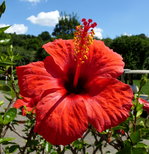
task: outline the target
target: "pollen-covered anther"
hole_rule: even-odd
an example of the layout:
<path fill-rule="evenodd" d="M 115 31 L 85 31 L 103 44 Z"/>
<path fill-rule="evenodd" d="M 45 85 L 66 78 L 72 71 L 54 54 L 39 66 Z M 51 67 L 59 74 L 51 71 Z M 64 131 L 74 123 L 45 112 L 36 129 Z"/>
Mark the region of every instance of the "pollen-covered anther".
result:
<path fill-rule="evenodd" d="M 83 25 L 80 25 L 76 27 L 76 32 L 73 34 L 75 35 L 74 40 L 74 54 L 76 58 L 77 59 L 82 63 L 84 63 L 88 58 L 88 53 L 90 45 L 93 43 L 93 39 L 95 32 L 94 34 L 93 28 L 98 24 L 94 23 L 96 22 L 92 23 L 92 19 L 89 19 L 87 20 L 83 18 L 82 21 Z"/>

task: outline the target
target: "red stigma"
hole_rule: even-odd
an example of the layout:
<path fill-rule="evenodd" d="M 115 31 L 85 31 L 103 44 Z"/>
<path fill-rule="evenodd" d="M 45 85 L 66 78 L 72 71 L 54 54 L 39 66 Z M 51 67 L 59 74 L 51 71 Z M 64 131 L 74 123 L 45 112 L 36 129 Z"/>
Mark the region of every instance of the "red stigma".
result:
<path fill-rule="evenodd" d="M 97 23 L 95 22 L 90 26 L 93 28 L 97 26 Z"/>
<path fill-rule="evenodd" d="M 88 21 L 90 24 L 93 20 L 92 19 L 88 19 Z"/>
<path fill-rule="evenodd" d="M 82 20 L 82 22 L 84 26 L 84 31 L 87 31 L 85 32 L 89 31 L 90 28 L 93 28 L 97 26 L 97 23 L 96 22 L 92 23 L 94 21 L 91 19 L 86 20 L 84 17 Z"/>

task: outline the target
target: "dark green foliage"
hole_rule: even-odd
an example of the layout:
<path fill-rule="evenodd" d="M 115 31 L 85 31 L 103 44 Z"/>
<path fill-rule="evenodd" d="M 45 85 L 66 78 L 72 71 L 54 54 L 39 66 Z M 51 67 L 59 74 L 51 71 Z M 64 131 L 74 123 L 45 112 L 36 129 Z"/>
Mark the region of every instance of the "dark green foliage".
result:
<path fill-rule="evenodd" d="M 54 36 L 57 38 L 68 39 L 72 39 L 74 36 L 74 32 L 77 25 L 80 25 L 80 23 L 77 16 L 73 14 L 71 15 L 63 14 L 65 15 L 61 15 L 61 16 L 57 25 L 56 25 L 52 34 Z"/>
<path fill-rule="evenodd" d="M 49 55 L 43 48 L 42 48 L 38 49 L 38 51 L 36 53 L 35 58 L 37 61 L 44 60 L 46 56 L 50 56 Z"/>
<path fill-rule="evenodd" d="M 40 37 L 42 41 L 45 42 L 52 41 L 53 39 L 49 33 L 50 32 L 45 31 L 38 35 L 39 39 Z"/>
<path fill-rule="evenodd" d="M 13 48 L 15 54 L 19 54 L 20 58 L 20 59 L 17 60 L 16 64 L 17 66 L 22 65 L 28 64 L 29 63 L 35 61 L 35 55 L 36 51 L 34 50 L 29 50 L 22 48 L 24 47 L 14 46 L 14 50 Z"/>
<path fill-rule="evenodd" d="M 19 55 L 21 57 L 17 60 L 16 61 L 16 65 L 21 65 L 28 64 L 30 62 L 39 60 L 37 59 L 38 60 L 34 59 L 36 58 L 36 54 L 38 50 L 40 50 L 43 43 L 42 39 L 39 37 L 34 36 L 30 35 L 25 35 L 9 34 L 5 34 L 8 38 L 8 35 L 11 39 L 12 40 L 8 43 L 13 45 L 13 50 L 15 55 Z M 4 42 L 1 46 L 0 44 L 0 53 L 2 54 L 6 54 L 7 50 L 8 42 L 5 46 L 4 44 Z M 1 38 L 1 34 L 0 36 Z"/>
<path fill-rule="evenodd" d="M 43 60 L 46 56 L 50 55 L 48 54 L 47 53 L 42 47 L 43 44 L 50 42 L 52 42 L 54 40 L 49 33 L 50 32 L 44 31 L 46 32 L 43 32 L 37 36 L 41 39 L 42 44 L 40 47 L 40 49 L 39 47 L 35 55 L 35 57 L 36 61 L 41 60 Z"/>
<path fill-rule="evenodd" d="M 0 17 L 1 17 L 3 13 L 4 13 L 6 8 L 5 2 L 4 0 L 0 6 Z"/>
<path fill-rule="evenodd" d="M 134 69 L 143 69 L 143 65 L 145 70 L 146 69 L 148 68 L 145 68 L 147 64 L 144 65 L 145 60 L 148 58 L 149 54 L 149 38 L 145 37 L 142 33 L 141 35 L 129 36 L 123 36 L 115 38 L 111 44 L 110 43 L 110 48 L 111 48 L 116 52 L 117 52 L 123 56 L 125 64 L 125 68 Z"/>
<path fill-rule="evenodd" d="M 105 43 L 106 46 L 110 47 L 113 41 L 111 38 L 106 38 L 104 39 L 101 40 Z"/>
<path fill-rule="evenodd" d="M 42 40 L 38 37 L 31 35 L 21 35 L 11 34 L 12 38 L 12 42 L 13 46 L 19 46 L 25 48 L 23 49 L 32 50 L 37 50 L 40 46 L 41 48 L 42 43 L 41 45 L 42 41 L 41 43 Z"/>

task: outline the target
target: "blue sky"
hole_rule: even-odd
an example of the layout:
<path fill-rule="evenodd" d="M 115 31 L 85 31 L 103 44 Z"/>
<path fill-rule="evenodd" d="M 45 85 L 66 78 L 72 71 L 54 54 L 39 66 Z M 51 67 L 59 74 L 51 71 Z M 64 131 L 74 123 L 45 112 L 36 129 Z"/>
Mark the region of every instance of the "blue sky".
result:
<path fill-rule="evenodd" d="M 7 7 L 5 12 L 2 16 L 0 20 L 0 26 L 9 25 L 13 25 L 7 32 L 13 33 L 14 31 L 19 34 L 26 34 L 37 35 L 44 31 L 52 32 L 55 25 L 58 21 L 59 16 L 60 12 L 64 12 L 68 14 L 76 13 L 80 19 L 85 18 L 89 19 L 90 18 L 94 20 L 98 25 L 95 31 L 97 36 L 100 38 L 108 38 L 106 37 L 114 38 L 121 35 L 133 35 L 143 33 L 149 36 L 149 0 L 74 0 L 76 1 L 68 0 L 6 0 L 6 5 Z M 3 0 L 0 0 L 1 4 Z"/>

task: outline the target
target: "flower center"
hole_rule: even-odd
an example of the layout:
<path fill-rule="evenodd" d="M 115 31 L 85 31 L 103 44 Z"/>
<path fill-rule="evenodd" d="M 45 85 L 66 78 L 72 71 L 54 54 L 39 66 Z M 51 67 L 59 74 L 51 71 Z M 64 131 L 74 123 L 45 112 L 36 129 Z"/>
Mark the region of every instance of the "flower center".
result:
<path fill-rule="evenodd" d="M 79 77 L 77 86 L 74 87 L 73 84 L 74 73 L 70 71 L 68 74 L 68 79 L 69 80 L 65 81 L 64 86 L 68 92 L 68 93 L 81 94 L 82 92 L 82 94 L 87 92 L 87 89 L 85 87 L 87 80 L 87 78 L 85 77 Z"/>
<path fill-rule="evenodd" d="M 93 28 L 98 24 L 94 23 L 96 22 L 92 23 L 92 19 L 90 19 L 87 21 L 86 19 L 82 19 L 82 21 L 83 25 L 80 25 L 76 27 L 76 31 L 74 35 L 75 35 L 74 40 L 74 50 L 75 60 L 77 63 L 77 64 L 74 77 L 73 83 L 73 87 L 77 87 L 78 81 L 79 81 L 79 77 L 81 69 L 81 65 L 85 63 L 85 62 L 88 58 L 89 52 L 89 46 L 92 44 L 93 40 L 94 33 Z"/>

